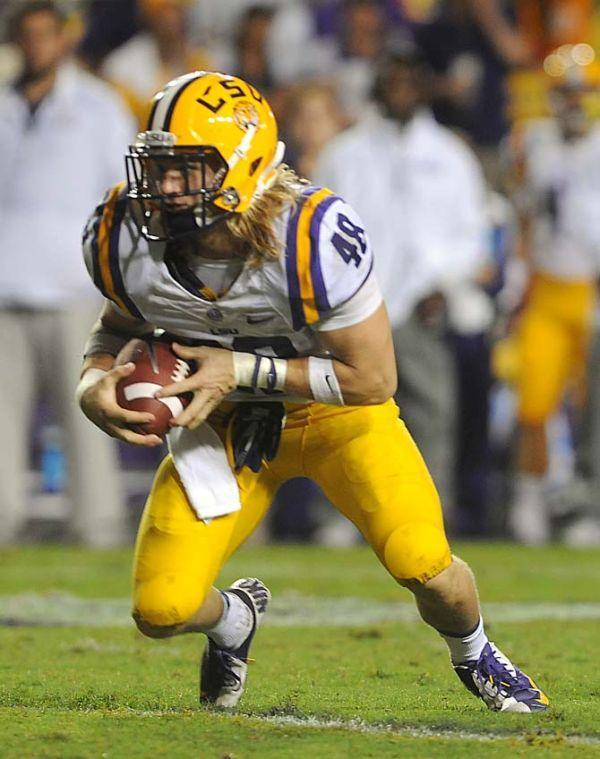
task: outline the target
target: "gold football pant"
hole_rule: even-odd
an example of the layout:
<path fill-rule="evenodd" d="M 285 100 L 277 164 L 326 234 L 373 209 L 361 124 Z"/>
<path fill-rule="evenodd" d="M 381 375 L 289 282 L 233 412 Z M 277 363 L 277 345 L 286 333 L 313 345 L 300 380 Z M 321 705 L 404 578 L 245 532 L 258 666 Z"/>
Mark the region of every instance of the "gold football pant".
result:
<path fill-rule="evenodd" d="M 359 407 L 335 407 L 313 403 L 306 406 L 290 406 L 277 457 L 257 474 L 245 468 L 237 477 L 241 496 L 242 510 L 205 523 L 198 519 L 190 506 L 171 458 L 167 456 L 158 470 L 140 525 L 136 547 L 134 575 L 134 614 L 152 626 L 169 626 L 185 622 L 199 609 L 227 559 L 253 531 L 264 516 L 279 486 L 288 479 L 299 476 L 309 477 L 318 484 L 337 509 L 356 525 L 391 575 L 397 580 L 417 580 L 425 583 L 451 564 L 451 554 L 445 535 L 439 497 L 422 458 L 398 414 L 397 406 L 391 400 L 382 405 Z M 225 426 L 214 425 L 225 440 Z M 227 443 L 228 453 L 231 463 L 231 445 Z"/>
<path fill-rule="evenodd" d="M 521 319 L 518 332 L 519 362 L 518 385 L 519 405 L 518 415 L 521 423 L 537 425 L 542 424 L 557 410 L 567 386 L 571 381 L 583 396 L 586 359 L 590 338 L 595 297 L 595 283 L 591 281 L 573 281 L 557 279 L 548 275 L 538 273 L 534 276 L 528 301 Z"/>

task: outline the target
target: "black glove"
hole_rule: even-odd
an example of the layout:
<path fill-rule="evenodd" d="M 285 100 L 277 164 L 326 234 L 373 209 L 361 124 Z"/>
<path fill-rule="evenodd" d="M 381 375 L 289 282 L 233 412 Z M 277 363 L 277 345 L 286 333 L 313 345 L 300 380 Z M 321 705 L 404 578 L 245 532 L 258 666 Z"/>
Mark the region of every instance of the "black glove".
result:
<path fill-rule="evenodd" d="M 231 423 L 231 435 L 233 451 L 235 472 L 239 473 L 244 466 L 248 466 L 253 472 L 258 473 L 261 468 L 263 460 L 272 461 L 278 451 L 282 430 L 285 424 L 285 409 L 283 404 L 279 402 L 248 402 L 239 404 L 233 415 Z"/>

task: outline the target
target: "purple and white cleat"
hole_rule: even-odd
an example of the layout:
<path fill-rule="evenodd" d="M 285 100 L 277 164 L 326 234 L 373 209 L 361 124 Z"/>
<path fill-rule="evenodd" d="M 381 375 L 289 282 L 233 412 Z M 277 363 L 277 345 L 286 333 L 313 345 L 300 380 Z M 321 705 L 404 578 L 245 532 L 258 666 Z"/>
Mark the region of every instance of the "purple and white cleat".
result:
<path fill-rule="evenodd" d="M 528 713 L 544 711 L 549 707 L 549 699 L 538 687 L 532 679 L 517 668 L 510 661 L 493 643 L 487 643 L 478 660 L 468 661 L 453 667 L 465 686 L 476 696 L 482 699 L 491 711 Z"/>

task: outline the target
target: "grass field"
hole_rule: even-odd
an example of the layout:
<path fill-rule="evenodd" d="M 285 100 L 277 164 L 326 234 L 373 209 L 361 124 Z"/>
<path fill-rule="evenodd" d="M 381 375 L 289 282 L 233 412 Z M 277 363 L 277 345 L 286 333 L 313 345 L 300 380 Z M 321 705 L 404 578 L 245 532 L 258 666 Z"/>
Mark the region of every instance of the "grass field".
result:
<path fill-rule="evenodd" d="M 208 757 L 241 759 L 251 757 L 377 757 L 572 756 L 600 756 L 600 552 L 556 548 L 526 549 L 505 545 L 472 544 L 458 547 L 477 572 L 491 637 L 543 686 L 552 700 L 553 710 L 540 716 L 491 714 L 464 689 L 450 669 L 445 646 L 435 633 L 416 621 L 409 596 L 388 578 L 366 548 L 331 550 L 297 547 L 247 548 L 234 558 L 221 579 L 223 584 L 242 575 L 257 575 L 269 585 L 274 595 L 272 610 L 255 642 L 247 692 L 235 716 L 197 707 L 197 667 L 202 641 L 194 635 L 161 642 L 144 639 L 128 620 L 130 551 L 95 552 L 68 547 L 23 547 L 0 552 L 0 757 Z"/>

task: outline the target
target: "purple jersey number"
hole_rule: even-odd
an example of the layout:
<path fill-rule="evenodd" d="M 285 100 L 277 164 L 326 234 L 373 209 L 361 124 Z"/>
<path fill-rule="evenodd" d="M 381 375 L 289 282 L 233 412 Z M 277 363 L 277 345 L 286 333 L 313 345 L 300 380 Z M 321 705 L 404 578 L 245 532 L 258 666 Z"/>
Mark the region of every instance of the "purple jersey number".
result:
<path fill-rule="evenodd" d="M 337 252 L 348 265 L 351 261 L 358 268 L 363 260 L 362 257 L 366 251 L 367 245 L 364 229 L 352 223 L 344 214 L 338 213 L 337 220 L 339 231 L 334 234 L 331 241 Z"/>

